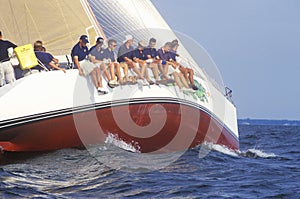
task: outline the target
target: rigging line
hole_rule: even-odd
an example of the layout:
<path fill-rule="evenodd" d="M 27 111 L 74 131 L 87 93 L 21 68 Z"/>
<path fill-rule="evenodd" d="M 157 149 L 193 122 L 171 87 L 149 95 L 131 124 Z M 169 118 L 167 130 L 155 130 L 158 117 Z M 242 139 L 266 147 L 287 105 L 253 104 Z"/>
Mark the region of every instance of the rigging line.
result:
<path fill-rule="evenodd" d="M 25 6 L 26 10 L 27 11 L 32 22 L 38 35 L 38 37 L 42 38 L 41 35 L 41 34 L 37 25 L 33 17 L 29 8 L 25 2 Z M 29 31 L 28 32 L 28 41 L 30 41 L 30 36 Z M 28 30 L 30 30 L 30 27 L 27 27 L 27 31 Z M 26 21 L 27 23 L 27 20 Z"/>
<path fill-rule="evenodd" d="M 95 9 L 97 10 L 101 18 L 101 22 L 103 19 L 103 23 L 108 24 L 108 25 L 113 24 L 111 20 L 107 15 L 108 15 L 105 11 L 105 10 L 100 10 L 100 8 L 105 6 L 105 5 L 104 3 L 101 7 L 99 3 L 98 5 L 96 4 L 97 5 L 94 4 Z M 106 26 L 102 25 L 103 28 Z M 107 10 L 109 9 L 105 9 Z"/>
<path fill-rule="evenodd" d="M 113 9 L 116 5 L 105 3 L 104 2 L 104 7 L 102 12 L 105 12 L 105 16 L 103 16 L 106 20 L 106 22 L 107 24 L 112 26 L 112 28 L 113 26 L 116 32 L 120 32 L 122 31 L 121 26 L 122 28 L 122 19 L 120 16 L 118 19 L 117 15 L 118 17 L 118 11 L 117 9 Z M 117 10 L 113 13 L 107 12 L 110 10 Z M 100 6 L 99 7 L 100 9 Z"/>
<path fill-rule="evenodd" d="M 84 18 L 79 15 L 81 13 L 75 12 L 73 8 L 70 4 L 66 3 L 66 4 L 65 6 L 69 9 L 72 14 L 74 14 L 74 17 L 76 17 L 78 23 L 79 21 L 80 25 L 85 28 L 85 24 L 83 20 L 82 19 Z M 82 12 L 86 14 L 85 12 L 83 7 L 82 6 L 79 7 L 84 11 Z M 81 5 L 80 0 L 76 0 L 79 2 L 76 2 L 79 3 Z M 72 3 L 72 4 L 76 4 L 76 3 Z M 84 16 L 88 17 L 86 15 Z"/>
<path fill-rule="evenodd" d="M 59 8 L 59 10 L 64 22 L 65 27 L 66 26 L 68 33 L 69 34 L 67 34 L 71 41 L 72 42 L 73 42 L 71 33 L 71 29 L 68 23 L 67 22 L 66 17 L 62 9 L 62 6 L 60 6 L 61 4 L 60 5 L 61 0 L 56 0 L 57 5 Z M 62 3 L 67 4 L 65 0 L 62 1 L 64 2 Z"/>
<path fill-rule="evenodd" d="M 100 23 L 103 30 L 104 31 L 106 32 L 105 23 L 106 23 L 105 18 L 102 12 L 99 8 L 101 7 L 99 6 L 93 2 L 90 3 L 93 5 L 91 5 L 98 14 L 99 17 L 100 15 L 100 19 L 101 23 Z M 97 21 L 100 21 L 98 20 L 99 18 L 98 16 L 97 19 L 98 17 Z"/>
<path fill-rule="evenodd" d="M 17 21 L 14 11 L 12 7 L 14 6 L 11 5 L 11 1 L 9 0 L 10 11 L 11 11 L 13 18 L 14 22 L 16 25 L 19 36 L 21 39 L 22 43 L 24 43 L 23 38 L 21 35 L 21 32 L 19 27 Z"/>

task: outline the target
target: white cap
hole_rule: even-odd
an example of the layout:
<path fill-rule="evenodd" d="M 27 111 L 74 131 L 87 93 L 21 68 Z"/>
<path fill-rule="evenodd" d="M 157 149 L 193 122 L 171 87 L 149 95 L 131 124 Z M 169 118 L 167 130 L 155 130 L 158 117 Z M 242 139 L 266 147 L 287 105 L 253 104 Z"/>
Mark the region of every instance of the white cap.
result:
<path fill-rule="evenodd" d="M 132 35 L 126 35 L 125 38 L 126 39 L 122 42 L 125 43 L 129 40 L 130 40 L 134 39 Z"/>

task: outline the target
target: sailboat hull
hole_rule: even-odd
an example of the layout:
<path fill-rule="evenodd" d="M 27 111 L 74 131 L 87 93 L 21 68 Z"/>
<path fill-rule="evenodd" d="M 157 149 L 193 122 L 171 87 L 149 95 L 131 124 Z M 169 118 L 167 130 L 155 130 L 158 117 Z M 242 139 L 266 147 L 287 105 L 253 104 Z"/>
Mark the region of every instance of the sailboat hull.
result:
<path fill-rule="evenodd" d="M 52 113 L 53 117 L 44 115 L 36 118 L 34 120 L 27 118 L 27 121 L 19 120 L 20 125 L 15 125 L 2 129 L 0 135 L 0 145 L 4 151 L 13 151 L 17 152 L 24 151 L 46 151 L 72 147 L 78 147 L 87 146 L 104 143 L 106 137 L 110 134 L 120 140 L 132 145 L 141 152 L 170 152 L 192 148 L 204 142 L 210 142 L 223 145 L 235 150 L 239 148 L 238 140 L 230 130 L 223 125 L 210 113 L 201 107 L 197 108 L 179 103 L 150 101 L 136 102 L 125 106 L 121 105 L 110 106 L 101 108 L 95 107 L 89 110 L 83 109 L 76 113 L 70 113 L 67 109 L 65 115 L 61 112 L 59 117 Z M 155 132 L 146 130 L 148 125 L 161 125 L 162 119 L 165 123 Z M 135 123 L 140 130 L 129 132 L 126 130 L 132 128 L 131 122 Z M 118 123 L 115 118 L 115 113 L 120 113 L 119 118 L 124 118 L 122 124 Z M 195 121 L 194 117 L 200 116 L 200 120 Z M 128 110 L 132 117 L 128 119 Z M 183 116 L 187 113 L 189 117 Z M 184 123 L 180 122 L 184 119 Z"/>

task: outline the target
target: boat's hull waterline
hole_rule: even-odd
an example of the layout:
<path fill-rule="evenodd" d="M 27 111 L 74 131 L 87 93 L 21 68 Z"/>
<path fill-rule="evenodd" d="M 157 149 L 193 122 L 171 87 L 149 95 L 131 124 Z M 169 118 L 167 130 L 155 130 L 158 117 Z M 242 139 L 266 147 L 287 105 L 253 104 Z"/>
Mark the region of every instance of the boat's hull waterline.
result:
<path fill-rule="evenodd" d="M 188 149 L 197 146 L 205 141 L 227 146 L 232 149 L 238 149 L 239 145 L 238 140 L 230 130 L 224 126 L 208 112 L 203 109 L 172 102 L 168 102 L 158 103 L 157 100 L 145 102 L 144 100 L 141 102 L 137 101 L 129 105 L 129 112 L 134 123 L 141 127 L 145 127 L 150 124 L 155 125 L 161 120 L 165 121 L 161 129 L 154 133 L 148 130 L 137 132 L 125 132 L 124 129 L 131 129 L 130 122 L 125 121 L 121 125 L 128 123 L 128 126 L 119 127 L 117 122 L 114 119 L 114 112 L 123 113 L 127 111 L 128 106 L 117 105 L 113 107 L 96 108 L 84 108 L 75 114 L 68 110 L 57 117 L 55 113 L 43 114 L 37 117 L 24 118 L 5 128 L 1 129 L 0 138 L 0 145 L 4 151 L 47 151 L 65 148 L 85 146 L 99 144 L 104 142 L 108 134 L 112 134 L 119 139 L 127 143 L 132 145 L 141 152 L 170 152 Z M 200 120 L 195 122 L 193 114 L 200 115 Z M 189 117 L 183 119 L 182 111 L 188 113 Z M 95 125 L 95 115 L 98 122 L 99 126 Z M 80 133 L 78 127 L 85 130 Z M 150 116 L 155 119 L 151 121 Z M 165 117 L 163 112 L 167 113 Z M 125 113 L 124 117 L 128 117 Z M 80 124 L 76 123 L 78 120 Z"/>

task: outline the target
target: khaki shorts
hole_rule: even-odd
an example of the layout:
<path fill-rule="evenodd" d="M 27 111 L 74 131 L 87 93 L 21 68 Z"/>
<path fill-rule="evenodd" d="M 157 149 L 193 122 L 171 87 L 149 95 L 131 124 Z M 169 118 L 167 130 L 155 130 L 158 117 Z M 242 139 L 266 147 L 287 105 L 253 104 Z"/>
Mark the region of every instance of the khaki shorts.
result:
<path fill-rule="evenodd" d="M 98 67 L 96 65 L 91 62 L 87 60 L 83 60 L 79 62 L 81 68 L 84 75 L 86 76 L 90 74 L 94 69 L 96 67 Z"/>
<path fill-rule="evenodd" d="M 6 84 L 7 83 L 11 83 L 15 81 L 16 80 L 15 77 L 14 70 L 12 65 L 10 61 L 8 61 L 0 63 L 0 86 L 2 86 Z"/>

